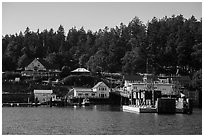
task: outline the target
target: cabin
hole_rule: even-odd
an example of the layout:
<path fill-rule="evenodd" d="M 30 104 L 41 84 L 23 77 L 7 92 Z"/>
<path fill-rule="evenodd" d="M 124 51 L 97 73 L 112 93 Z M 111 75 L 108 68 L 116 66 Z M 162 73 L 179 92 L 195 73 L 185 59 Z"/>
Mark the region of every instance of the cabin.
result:
<path fill-rule="evenodd" d="M 72 89 L 67 93 L 66 97 L 69 98 L 109 98 L 109 95 L 110 89 L 104 82 L 100 82 L 98 83 L 92 88 L 82 88 L 76 87 Z"/>

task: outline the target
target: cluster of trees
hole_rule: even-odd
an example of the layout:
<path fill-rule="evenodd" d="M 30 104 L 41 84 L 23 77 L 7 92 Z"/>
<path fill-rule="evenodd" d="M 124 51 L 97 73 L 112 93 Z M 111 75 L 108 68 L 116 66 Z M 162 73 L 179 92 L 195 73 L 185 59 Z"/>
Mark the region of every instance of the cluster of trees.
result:
<path fill-rule="evenodd" d="M 202 69 L 202 20 L 198 20 L 193 16 L 187 20 L 181 15 L 176 16 L 174 15 L 171 17 L 165 17 L 161 19 L 154 18 L 145 25 L 140 20 L 138 17 L 133 18 L 126 26 L 122 23 L 114 28 L 110 28 L 106 27 L 95 32 L 89 31 L 91 30 L 86 31 L 82 28 L 78 30 L 75 27 L 70 29 L 66 35 L 63 27 L 61 24 L 56 32 L 52 29 L 48 30 L 34 32 L 27 28 L 24 33 L 20 32 L 19 34 L 11 35 L 6 35 L 2 37 L 2 62 L 3 71 L 11 71 L 21 67 L 26 60 L 33 58 L 44 58 L 53 65 L 58 65 L 63 72 L 68 72 L 78 67 L 85 67 L 94 72 L 120 72 L 129 74 L 148 72 L 157 74 L 164 73 L 175 74 L 178 67 L 184 74 L 191 74 Z"/>

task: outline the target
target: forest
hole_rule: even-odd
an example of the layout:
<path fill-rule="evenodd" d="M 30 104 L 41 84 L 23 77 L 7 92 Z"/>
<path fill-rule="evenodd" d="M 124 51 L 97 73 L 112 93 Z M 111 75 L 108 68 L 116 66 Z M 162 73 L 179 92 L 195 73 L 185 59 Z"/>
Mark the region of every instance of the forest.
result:
<path fill-rule="evenodd" d="M 33 58 L 43 58 L 50 63 L 58 66 L 64 75 L 60 75 L 65 78 L 70 71 L 78 67 L 84 67 L 88 69 L 92 72 L 104 72 L 128 74 L 142 73 L 165 74 L 176 74 L 179 68 L 179 74 L 184 75 L 189 75 L 192 79 L 196 79 L 195 83 L 199 82 L 201 85 L 202 61 L 202 19 L 198 20 L 193 16 L 188 19 L 184 18 L 183 15 L 173 15 L 170 17 L 164 17 L 160 19 L 154 17 L 145 24 L 137 17 L 134 18 L 126 25 L 122 23 L 114 28 L 108 28 L 108 26 L 93 33 L 91 30 L 85 31 L 82 26 L 79 30 L 74 27 L 72 28 L 66 33 L 62 25 L 61 24 L 56 32 L 51 27 L 50 31 L 46 29 L 41 32 L 37 29 L 36 32 L 32 31 L 27 27 L 24 32 L 2 36 L 2 71 L 14 71 L 17 69 L 22 67 L 24 62 Z"/>

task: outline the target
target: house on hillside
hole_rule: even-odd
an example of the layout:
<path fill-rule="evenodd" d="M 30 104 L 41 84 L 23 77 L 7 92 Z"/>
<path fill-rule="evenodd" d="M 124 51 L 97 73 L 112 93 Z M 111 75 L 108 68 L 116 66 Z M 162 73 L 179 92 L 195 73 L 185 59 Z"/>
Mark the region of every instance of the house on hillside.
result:
<path fill-rule="evenodd" d="M 72 89 L 67 93 L 66 97 L 69 98 L 109 98 L 109 95 L 110 89 L 104 82 L 100 82 L 98 83 L 92 88 L 77 88 L 77 87 Z"/>
<path fill-rule="evenodd" d="M 78 68 L 76 69 L 72 71 L 71 70 L 71 74 L 78 75 L 90 75 L 90 71 L 84 68 Z"/>
<path fill-rule="evenodd" d="M 53 76 L 58 76 L 58 75 L 60 71 L 58 66 L 56 65 L 52 65 L 48 62 L 43 59 L 37 58 L 34 59 L 29 61 L 28 61 L 23 64 L 21 68 L 22 71 L 21 72 L 23 76 L 38 76 L 42 77 L 44 76 L 48 77 Z"/>

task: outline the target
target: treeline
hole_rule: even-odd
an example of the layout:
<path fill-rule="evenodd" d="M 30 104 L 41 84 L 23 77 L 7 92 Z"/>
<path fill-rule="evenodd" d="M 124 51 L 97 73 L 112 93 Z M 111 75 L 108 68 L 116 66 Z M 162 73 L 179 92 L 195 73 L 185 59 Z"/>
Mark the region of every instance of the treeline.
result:
<path fill-rule="evenodd" d="M 78 30 L 74 27 L 69 30 L 67 34 L 66 34 L 62 25 L 61 24 L 56 32 L 52 29 L 48 30 L 46 29 L 40 33 L 38 29 L 35 33 L 28 28 L 27 27 L 24 33 L 20 32 L 19 34 L 9 35 L 2 36 L 2 71 L 13 71 L 23 66 L 24 62 L 33 58 L 43 58 L 52 64 L 58 66 L 65 74 L 78 67 L 83 67 L 87 68 L 93 72 L 120 72 L 128 74 L 141 73 L 147 72 L 157 74 L 162 73 L 171 74 L 175 74 L 179 68 L 181 74 L 193 74 L 202 68 L 202 20 L 198 20 L 193 16 L 187 20 L 181 15 L 170 17 L 165 17 L 161 19 L 154 18 L 146 24 L 142 23 L 138 17 L 133 18 L 126 26 L 122 23 L 114 28 L 110 28 L 106 27 L 95 32 L 89 31 L 91 30 L 86 31 L 82 28 Z"/>

